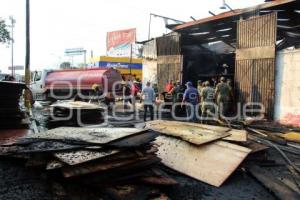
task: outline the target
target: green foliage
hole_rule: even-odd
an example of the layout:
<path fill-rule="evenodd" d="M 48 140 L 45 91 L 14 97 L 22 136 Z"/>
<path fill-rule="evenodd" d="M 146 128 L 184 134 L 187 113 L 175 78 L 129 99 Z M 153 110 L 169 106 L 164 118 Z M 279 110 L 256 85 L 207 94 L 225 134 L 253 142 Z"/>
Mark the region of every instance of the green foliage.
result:
<path fill-rule="evenodd" d="M 8 28 L 8 27 L 3 19 L 0 19 L 0 43 L 7 43 L 11 40 L 10 35 L 10 34 L 7 28 Z"/>

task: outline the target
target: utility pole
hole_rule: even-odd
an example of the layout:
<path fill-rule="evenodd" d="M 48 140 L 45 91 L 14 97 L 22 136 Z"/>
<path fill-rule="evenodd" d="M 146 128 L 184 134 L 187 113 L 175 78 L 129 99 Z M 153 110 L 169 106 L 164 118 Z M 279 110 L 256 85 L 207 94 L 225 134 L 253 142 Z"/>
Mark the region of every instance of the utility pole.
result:
<path fill-rule="evenodd" d="M 10 16 L 9 18 L 11 22 L 11 68 L 12 66 L 11 71 L 12 74 L 11 74 L 14 78 L 14 34 L 13 36 L 14 30 L 14 26 L 16 22 L 16 20 L 12 17 L 14 16 Z"/>
<path fill-rule="evenodd" d="M 26 0 L 26 48 L 25 65 L 25 82 L 28 88 L 29 88 L 30 82 L 30 0 Z M 27 90 L 25 90 L 25 105 L 28 110 L 30 110 L 31 105 L 30 98 L 30 92 L 27 88 Z"/>

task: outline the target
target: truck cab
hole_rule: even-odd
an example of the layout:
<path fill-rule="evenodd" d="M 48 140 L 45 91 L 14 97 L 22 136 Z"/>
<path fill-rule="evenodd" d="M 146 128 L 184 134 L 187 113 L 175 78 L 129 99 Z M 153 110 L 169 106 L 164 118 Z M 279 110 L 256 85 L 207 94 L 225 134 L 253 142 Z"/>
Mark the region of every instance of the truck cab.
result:
<path fill-rule="evenodd" d="M 32 78 L 30 86 L 31 91 L 33 96 L 33 100 L 43 101 L 47 100 L 46 90 L 45 85 L 45 80 L 48 73 L 52 71 L 53 70 L 43 70 L 39 71 L 33 71 L 31 76 Z"/>

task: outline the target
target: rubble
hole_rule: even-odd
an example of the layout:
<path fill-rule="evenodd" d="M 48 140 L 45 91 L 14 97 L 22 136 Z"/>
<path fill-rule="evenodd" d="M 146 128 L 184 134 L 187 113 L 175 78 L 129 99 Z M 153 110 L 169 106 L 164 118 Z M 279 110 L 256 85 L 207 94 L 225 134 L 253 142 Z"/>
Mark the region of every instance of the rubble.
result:
<path fill-rule="evenodd" d="M 241 130 L 226 127 L 174 121 L 160 120 L 155 121 L 147 122 L 145 127 L 159 132 L 166 136 L 159 136 L 156 141 L 158 148 L 158 157 L 162 159 L 163 164 L 177 171 L 214 186 L 220 187 L 224 182 L 237 168 L 241 168 L 253 175 L 268 188 L 275 193 L 278 198 L 283 199 L 286 195 L 291 199 L 295 199 L 299 198 L 299 193 L 294 188 L 299 188 L 300 178 L 299 174 L 300 170 L 287 156 L 283 151 L 295 154 L 300 155 L 298 151 L 300 147 L 297 140 L 300 134 L 297 132 L 290 132 L 290 129 L 283 129 L 287 132 L 282 131 L 278 133 L 253 128 L 258 121 L 244 122 Z M 283 179 L 286 181 L 268 179 L 267 171 L 257 166 L 268 167 L 282 166 L 275 160 L 270 160 L 265 153 L 269 147 L 274 148 L 283 158 L 286 163 L 288 169 L 293 177 L 293 179 Z M 212 141 L 204 141 L 206 135 L 210 130 L 211 135 L 223 133 L 228 133 L 225 137 L 214 138 Z M 273 129 L 270 125 L 268 130 Z M 233 124 L 236 128 L 238 125 Z M 293 141 L 294 143 L 288 142 Z"/>
<path fill-rule="evenodd" d="M 80 125 L 80 123 L 85 124 L 92 124 L 99 123 L 103 122 L 103 118 L 104 118 L 103 114 L 105 110 L 104 108 L 99 105 L 94 104 L 80 101 L 61 101 L 50 106 L 50 118 L 49 123 L 55 124 L 61 122 L 66 123 L 68 122 L 75 125 Z"/>
<path fill-rule="evenodd" d="M 158 186 L 170 186 L 178 184 L 177 175 L 183 174 L 202 182 L 217 187 L 222 187 L 235 171 L 242 171 L 254 177 L 266 187 L 273 191 L 275 196 L 281 198 L 285 195 L 285 192 L 292 197 L 297 197 L 297 191 L 299 179 L 296 165 L 283 153 L 283 162 L 269 157 L 267 153 L 270 149 L 278 148 L 282 152 L 287 152 L 300 156 L 299 146 L 296 140 L 290 141 L 283 136 L 296 137 L 298 133 L 294 130 L 287 129 L 280 132 L 275 132 L 254 128 L 258 122 L 231 122 L 231 127 L 165 120 L 157 120 L 144 123 L 138 121 L 120 122 L 112 118 L 102 127 L 60 127 L 36 134 L 28 135 L 1 145 L 1 156 L 14 159 L 22 159 L 26 167 L 37 169 L 50 175 L 60 174 L 54 179 L 73 184 L 84 185 L 89 188 L 103 188 L 103 191 L 111 196 L 120 197 L 125 196 L 129 198 L 141 195 L 137 190 L 145 187 L 149 191 Z M 293 178 L 276 179 L 272 185 L 270 181 L 253 174 L 253 167 L 258 167 L 262 175 L 266 174 L 270 168 L 289 166 L 286 168 Z M 127 185 L 130 191 L 123 193 L 122 188 Z M 165 196 L 159 192 L 154 196 Z M 274 184 L 280 189 L 273 189 Z M 152 194 L 145 193 L 144 197 Z M 175 171 L 170 173 L 170 169 Z M 135 126 L 140 128 L 131 128 Z"/>
<path fill-rule="evenodd" d="M 251 149 L 241 146 L 220 140 L 229 137 L 226 141 L 244 142 L 247 141 L 247 134 L 245 131 L 209 125 L 205 125 L 193 123 L 162 120 L 158 120 L 145 123 L 147 128 L 154 130 L 166 135 L 167 136 L 159 136 L 156 142 L 159 147 L 158 156 L 162 159 L 162 163 L 175 170 L 190 176 L 196 179 L 218 187 L 230 176 L 251 151 Z"/>
<path fill-rule="evenodd" d="M 153 131 L 145 129 L 127 128 L 81 128 L 61 127 L 42 133 L 29 135 L 18 139 L 13 143 L 1 145 L 1 156 L 10 157 L 15 159 L 18 156 L 23 159 L 27 167 L 31 167 L 38 168 L 42 171 L 50 173 L 55 172 L 61 174 L 59 179 L 63 178 L 67 181 L 77 182 L 79 184 L 84 184 L 92 187 L 117 185 L 127 183 L 142 183 L 154 185 L 173 185 L 178 183 L 158 168 L 161 159 L 156 156 L 157 149 L 153 142 L 159 134 Z"/>

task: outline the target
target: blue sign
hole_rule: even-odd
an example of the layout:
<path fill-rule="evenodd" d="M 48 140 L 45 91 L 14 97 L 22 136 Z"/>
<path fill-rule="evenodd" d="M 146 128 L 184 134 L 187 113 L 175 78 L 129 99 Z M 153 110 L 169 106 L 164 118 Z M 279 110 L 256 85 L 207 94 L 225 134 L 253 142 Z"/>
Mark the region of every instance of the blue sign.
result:
<path fill-rule="evenodd" d="M 99 61 L 101 62 L 97 62 L 97 66 L 99 67 L 110 68 L 119 68 L 130 69 L 128 68 L 135 69 L 142 69 L 142 63 L 133 63 L 129 64 L 131 63 L 119 62 L 115 62 Z"/>

